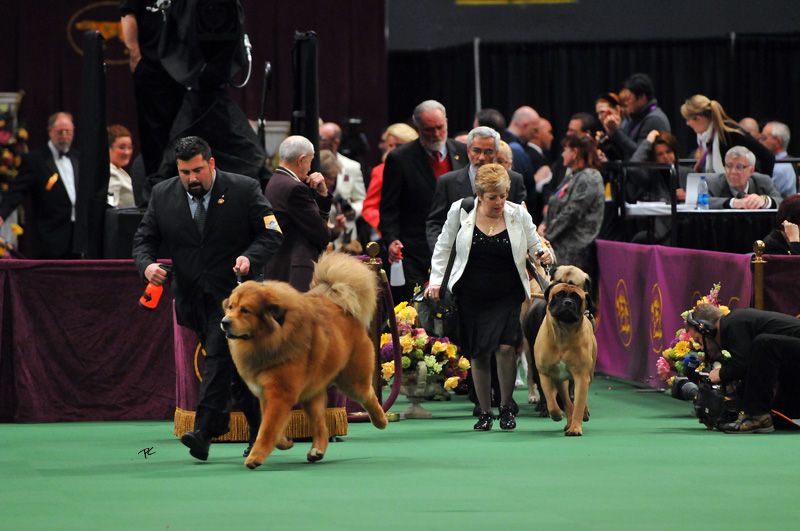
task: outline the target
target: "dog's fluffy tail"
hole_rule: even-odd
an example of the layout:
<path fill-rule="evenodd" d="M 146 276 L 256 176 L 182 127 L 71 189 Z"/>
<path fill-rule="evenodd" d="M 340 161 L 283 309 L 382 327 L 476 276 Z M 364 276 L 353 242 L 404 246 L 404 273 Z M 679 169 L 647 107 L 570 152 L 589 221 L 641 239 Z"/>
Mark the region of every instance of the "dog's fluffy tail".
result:
<path fill-rule="evenodd" d="M 323 254 L 315 266 L 310 293 L 321 294 L 331 299 L 347 313 L 351 315 L 367 327 L 369 326 L 377 307 L 377 276 L 366 264 L 354 257 L 338 252 Z"/>

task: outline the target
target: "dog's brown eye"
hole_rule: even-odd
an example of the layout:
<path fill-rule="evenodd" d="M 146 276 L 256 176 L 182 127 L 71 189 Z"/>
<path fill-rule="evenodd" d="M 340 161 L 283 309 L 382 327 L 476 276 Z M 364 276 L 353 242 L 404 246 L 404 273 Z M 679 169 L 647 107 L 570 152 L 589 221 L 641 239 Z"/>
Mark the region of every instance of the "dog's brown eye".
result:
<path fill-rule="evenodd" d="M 239 311 L 243 314 L 247 314 L 250 313 L 249 309 L 245 307 L 241 307 Z"/>

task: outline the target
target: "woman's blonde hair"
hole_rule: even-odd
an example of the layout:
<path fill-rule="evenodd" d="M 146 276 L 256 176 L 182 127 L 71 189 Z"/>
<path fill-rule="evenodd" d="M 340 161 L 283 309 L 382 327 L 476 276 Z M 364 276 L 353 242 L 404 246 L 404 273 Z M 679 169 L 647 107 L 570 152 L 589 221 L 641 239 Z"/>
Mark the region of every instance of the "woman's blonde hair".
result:
<path fill-rule="evenodd" d="M 342 167 L 334 153 L 329 150 L 321 150 L 319 154 L 320 156 L 320 172 L 326 177 L 335 179 L 341 171 Z"/>
<path fill-rule="evenodd" d="M 391 135 L 397 139 L 403 144 L 411 142 L 417 139 L 418 135 L 417 131 L 410 126 L 404 123 L 395 123 L 386 128 L 387 135 Z"/>
<path fill-rule="evenodd" d="M 704 116 L 710 120 L 715 131 L 722 136 L 723 141 L 727 144 L 727 133 L 739 130 L 726 123 L 733 121 L 725 112 L 720 103 L 701 94 L 696 94 L 686 100 L 680 109 L 681 113 L 685 120 L 698 116 Z"/>
<path fill-rule="evenodd" d="M 475 179 L 475 187 L 478 194 L 483 194 L 489 192 L 508 192 L 510 188 L 510 179 L 507 172 L 504 167 L 498 164 L 492 163 L 481 166 L 477 171 Z"/>

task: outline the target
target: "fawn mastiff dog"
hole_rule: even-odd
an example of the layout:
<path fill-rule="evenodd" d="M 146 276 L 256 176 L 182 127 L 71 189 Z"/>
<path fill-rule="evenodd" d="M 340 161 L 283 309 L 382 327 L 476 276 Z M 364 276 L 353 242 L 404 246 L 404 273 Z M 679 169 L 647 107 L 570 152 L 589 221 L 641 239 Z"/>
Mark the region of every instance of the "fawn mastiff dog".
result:
<path fill-rule="evenodd" d="M 293 445 L 284 433 L 293 405 L 300 403 L 307 414 L 312 428 L 312 447 L 306 456 L 309 462 L 321 461 L 328 446 L 329 432 L 325 418 L 328 386 L 333 383 L 348 396 L 364 406 L 373 424 L 380 429 L 386 428 L 387 419 L 372 387 L 375 364 L 374 346 L 366 331 L 376 309 L 377 277 L 367 266 L 354 257 L 335 252 L 323 256 L 316 265 L 310 291 L 302 294 L 286 283 L 274 281 L 260 283 L 249 281 L 237 286 L 223 304 L 225 313 L 221 326 L 227 337 L 233 360 L 245 383 L 260 400 L 262 420 L 256 441 L 245 462 L 248 468 L 254 469 L 263 463 L 275 447 L 286 449 Z"/>
<path fill-rule="evenodd" d="M 585 313 L 592 301 L 586 290 L 588 276 L 578 268 L 571 266 L 560 266 L 553 276 L 554 280 L 544 293 L 547 305 L 544 320 L 535 339 L 534 355 L 550 417 L 557 422 L 564 418 L 556 398 L 557 391 L 561 396 L 567 408 L 567 423 L 565 427 L 565 436 L 582 436 L 582 423 L 590 418 L 587 402 L 589 386 L 593 377 L 597 353 L 597 345 L 592 322 Z M 575 382 L 575 399 L 573 404 L 569 394 L 569 379 Z"/>

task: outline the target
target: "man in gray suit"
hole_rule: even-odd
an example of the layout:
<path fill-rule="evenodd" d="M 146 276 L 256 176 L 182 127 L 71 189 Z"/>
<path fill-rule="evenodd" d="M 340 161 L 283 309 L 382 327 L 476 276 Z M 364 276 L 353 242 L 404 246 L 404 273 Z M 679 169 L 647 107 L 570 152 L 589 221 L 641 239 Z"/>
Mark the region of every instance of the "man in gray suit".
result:
<path fill-rule="evenodd" d="M 725 156 L 725 173 L 716 175 L 708 179 L 709 195 L 709 206 L 713 209 L 769 209 L 778 207 L 782 199 L 769 176 L 754 172 L 756 157 L 748 148 L 741 146 L 735 146 L 728 150 Z"/>
<path fill-rule="evenodd" d="M 430 210 L 426 222 L 426 236 L 430 249 L 433 250 L 451 205 L 454 201 L 475 195 L 474 183 L 477 169 L 485 164 L 494 163 L 500 146 L 500 134 L 492 128 L 484 126 L 480 126 L 471 130 L 467 137 L 467 155 L 470 162 L 469 166 L 442 175 L 437 182 Z M 521 175 L 511 169 L 509 175 L 511 182 L 508 198 L 511 202 L 522 203 L 526 198 L 526 189 Z"/>

